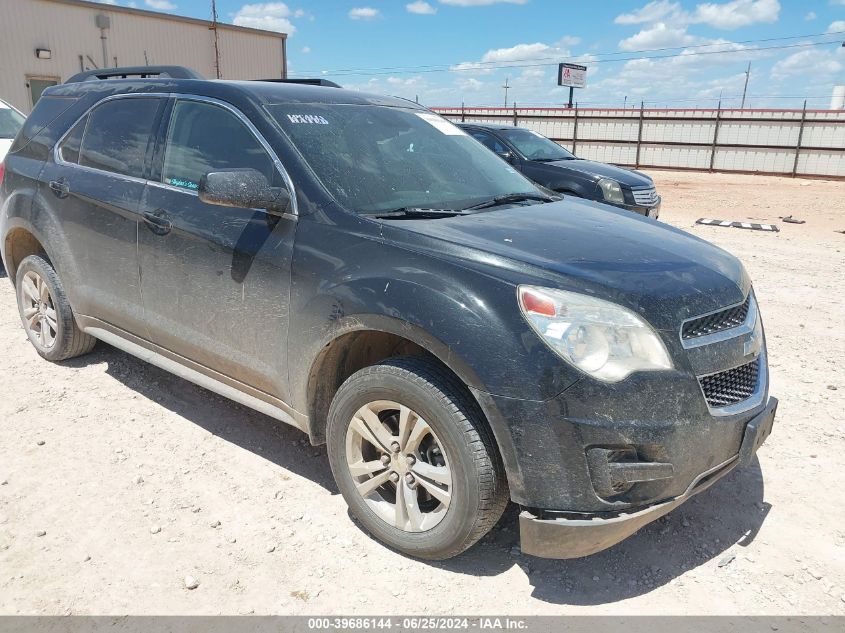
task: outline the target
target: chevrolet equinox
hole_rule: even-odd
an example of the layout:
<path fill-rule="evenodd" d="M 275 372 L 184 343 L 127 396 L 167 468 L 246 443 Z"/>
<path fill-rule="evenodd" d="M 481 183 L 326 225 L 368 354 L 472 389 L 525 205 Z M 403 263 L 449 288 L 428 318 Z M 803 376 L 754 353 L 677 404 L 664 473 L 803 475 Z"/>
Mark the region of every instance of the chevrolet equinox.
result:
<path fill-rule="evenodd" d="M 392 548 L 420 558 L 446 559 L 470 547 L 497 523 L 509 499 L 518 505 L 522 551 L 543 557 L 576 558 L 608 548 L 704 489 L 740 464 L 748 464 L 772 428 L 777 401 L 769 397 L 765 337 L 752 283 L 739 260 L 705 241 L 653 220 L 598 203 L 559 197 L 537 186 L 457 127 L 413 102 L 324 86 L 265 81 L 207 81 L 187 69 L 168 67 L 84 73 L 46 91 L 16 138 L 0 172 L 0 247 L 27 336 L 41 357 L 57 362 L 87 353 L 100 340 L 304 431 L 314 445 L 326 444 L 334 479 L 352 513 L 369 532 Z"/>

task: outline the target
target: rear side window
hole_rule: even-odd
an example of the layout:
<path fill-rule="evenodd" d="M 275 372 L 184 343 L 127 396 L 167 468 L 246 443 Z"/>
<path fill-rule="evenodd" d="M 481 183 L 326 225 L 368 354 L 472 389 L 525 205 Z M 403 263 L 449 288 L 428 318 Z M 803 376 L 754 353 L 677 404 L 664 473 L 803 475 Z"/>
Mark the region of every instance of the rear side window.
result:
<path fill-rule="evenodd" d="M 27 146 L 36 136 L 58 117 L 76 103 L 77 99 L 73 98 L 42 96 L 38 101 L 34 109 L 25 122 L 21 131 L 17 136 L 11 148 L 9 153 L 15 153 Z"/>
<path fill-rule="evenodd" d="M 127 98 L 109 101 L 95 108 L 89 115 L 79 154 L 79 165 L 95 168 L 114 173 L 139 178 L 144 177 L 144 168 L 147 149 L 152 139 L 157 114 L 161 100 L 153 98 Z"/>
<path fill-rule="evenodd" d="M 272 159 L 253 133 L 240 119 L 227 109 L 216 105 L 202 102 L 183 100 L 176 103 L 172 114 L 168 133 L 162 177 L 163 183 L 189 190 L 196 190 L 203 175 L 209 172 L 229 169 L 252 168 L 262 173 L 272 182 L 275 170 Z"/>
<path fill-rule="evenodd" d="M 59 152 L 62 160 L 69 163 L 78 163 L 81 144 L 88 119 L 87 115 L 82 120 L 78 122 L 65 138 L 60 147 Z"/>

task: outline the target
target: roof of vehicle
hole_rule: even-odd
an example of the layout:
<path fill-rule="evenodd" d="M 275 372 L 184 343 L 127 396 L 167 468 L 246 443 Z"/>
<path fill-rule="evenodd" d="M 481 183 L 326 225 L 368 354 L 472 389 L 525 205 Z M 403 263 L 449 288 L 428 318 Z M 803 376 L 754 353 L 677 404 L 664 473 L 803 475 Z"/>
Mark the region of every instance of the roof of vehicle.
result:
<path fill-rule="evenodd" d="M 138 93 L 171 93 L 188 94 L 211 97 L 230 102 L 245 100 L 251 101 L 258 105 L 282 104 L 289 103 L 370 105 L 382 105 L 407 108 L 423 108 L 413 102 L 404 99 L 354 91 L 341 88 L 295 83 L 285 83 L 265 81 L 185 79 L 173 79 L 166 76 L 153 79 L 108 79 L 67 83 L 48 88 L 43 94 L 51 96 L 68 96 L 79 97 L 97 92 L 101 98 L 115 94 Z"/>
<path fill-rule="evenodd" d="M 455 124 L 459 127 L 474 127 L 495 130 L 524 129 L 513 125 L 501 123 L 472 122 L 471 122 L 459 122 Z"/>

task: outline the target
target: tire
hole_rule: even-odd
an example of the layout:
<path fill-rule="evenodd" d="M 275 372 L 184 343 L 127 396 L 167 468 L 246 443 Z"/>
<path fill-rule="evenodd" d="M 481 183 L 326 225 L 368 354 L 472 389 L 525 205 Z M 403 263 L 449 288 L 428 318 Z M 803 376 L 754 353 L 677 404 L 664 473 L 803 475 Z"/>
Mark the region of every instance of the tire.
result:
<path fill-rule="evenodd" d="M 393 549 L 417 558 L 441 560 L 456 556 L 477 542 L 497 523 L 507 505 L 509 494 L 501 460 L 481 411 L 460 382 L 436 363 L 417 357 L 394 358 L 358 371 L 341 385 L 330 407 L 327 424 L 328 454 L 334 478 L 351 511 L 369 533 Z M 373 492 L 364 493 L 383 481 Z"/>
<path fill-rule="evenodd" d="M 89 353 L 96 344 L 96 339 L 84 333 L 78 328 L 61 282 L 54 268 L 43 255 L 30 255 L 21 262 L 16 273 L 15 285 L 20 317 L 28 338 L 40 356 L 52 362 L 62 361 Z"/>

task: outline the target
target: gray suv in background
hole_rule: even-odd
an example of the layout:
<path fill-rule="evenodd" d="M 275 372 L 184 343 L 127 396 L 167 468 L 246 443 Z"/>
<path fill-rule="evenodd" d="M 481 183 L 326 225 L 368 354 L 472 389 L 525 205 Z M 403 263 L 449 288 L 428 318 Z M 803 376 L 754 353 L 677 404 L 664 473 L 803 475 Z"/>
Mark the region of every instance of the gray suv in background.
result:
<path fill-rule="evenodd" d="M 460 127 L 533 181 L 559 193 L 600 202 L 621 208 L 649 217 L 658 218 L 661 202 L 652 179 L 644 173 L 604 163 L 579 158 L 553 141 L 532 130 L 502 124 L 462 123 Z"/>

